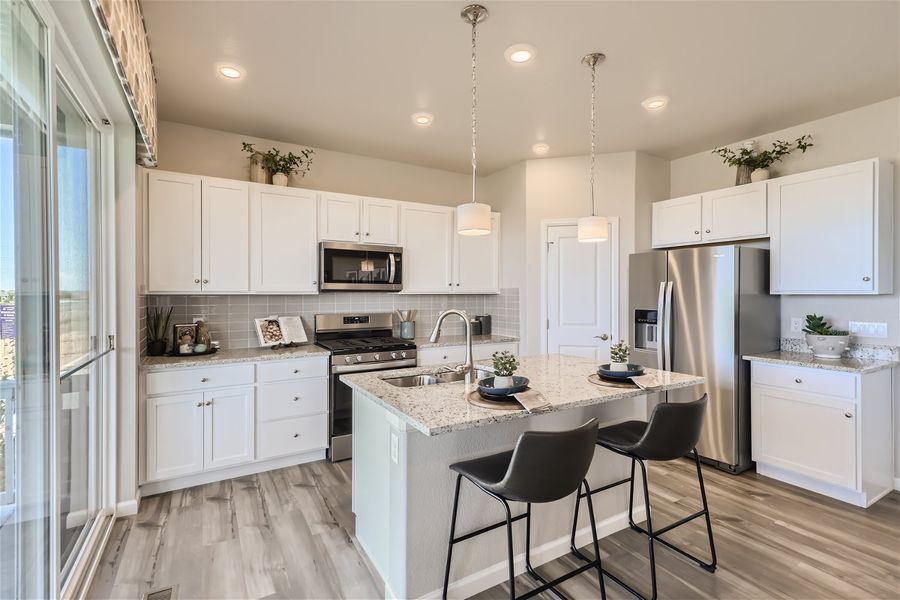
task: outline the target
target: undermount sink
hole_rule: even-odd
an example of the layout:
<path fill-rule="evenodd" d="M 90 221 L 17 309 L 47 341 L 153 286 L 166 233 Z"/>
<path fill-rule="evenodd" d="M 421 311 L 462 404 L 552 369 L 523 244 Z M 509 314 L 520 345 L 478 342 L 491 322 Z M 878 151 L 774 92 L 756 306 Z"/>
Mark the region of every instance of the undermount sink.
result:
<path fill-rule="evenodd" d="M 433 374 L 414 375 L 384 378 L 383 381 L 397 387 L 416 387 L 464 381 L 469 374 L 465 371 L 447 371 Z M 480 369 L 476 369 L 474 382 L 492 375 L 490 371 Z"/>

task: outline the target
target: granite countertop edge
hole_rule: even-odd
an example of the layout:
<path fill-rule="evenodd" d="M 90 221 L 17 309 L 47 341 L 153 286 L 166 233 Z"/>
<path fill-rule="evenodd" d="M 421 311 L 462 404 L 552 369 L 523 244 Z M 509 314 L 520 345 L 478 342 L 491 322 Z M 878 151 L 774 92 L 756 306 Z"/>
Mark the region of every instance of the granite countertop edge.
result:
<path fill-rule="evenodd" d="M 839 359 L 824 359 L 814 357 L 812 353 L 774 351 L 765 353 L 743 355 L 743 359 L 753 362 L 794 366 L 800 367 L 851 373 L 871 373 L 900 366 L 900 361 L 894 360 L 864 359 L 843 357 Z"/>
<path fill-rule="evenodd" d="M 420 337 L 416 337 L 415 341 L 417 349 L 433 348 L 438 347 L 465 346 L 465 335 L 443 335 L 435 342 L 430 342 L 428 336 Z M 489 334 L 487 335 L 477 335 L 473 336 L 473 345 L 497 343 L 516 343 L 520 341 L 520 337 L 498 334 Z"/>
<path fill-rule="evenodd" d="M 284 360 L 311 357 L 329 357 L 329 351 L 313 344 L 309 344 L 298 347 L 276 350 L 264 348 L 225 349 L 213 354 L 199 356 L 179 357 L 161 356 L 157 357 L 145 356 L 140 359 L 140 370 L 147 372 L 164 370 L 243 363 L 249 363 L 276 360 Z"/>

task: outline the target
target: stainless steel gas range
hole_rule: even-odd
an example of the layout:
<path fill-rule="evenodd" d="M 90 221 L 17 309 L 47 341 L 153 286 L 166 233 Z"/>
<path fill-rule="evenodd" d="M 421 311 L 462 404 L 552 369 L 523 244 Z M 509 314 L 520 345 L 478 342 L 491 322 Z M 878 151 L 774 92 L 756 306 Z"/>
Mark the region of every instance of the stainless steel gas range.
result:
<path fill-rule="evenodd" d="M 349 459 L 352 455 L 352 390 L 339 380 L 341 374 L 367 372 L 417 366 L 416 347 L 412 341 L 392 337 L 393 313 L 337 313 L 315 315 L 314 329 L 315 333 L 315 343 L 331 352 L 331 369 L 329 415 L 329 458 L 333 462 Z"/>

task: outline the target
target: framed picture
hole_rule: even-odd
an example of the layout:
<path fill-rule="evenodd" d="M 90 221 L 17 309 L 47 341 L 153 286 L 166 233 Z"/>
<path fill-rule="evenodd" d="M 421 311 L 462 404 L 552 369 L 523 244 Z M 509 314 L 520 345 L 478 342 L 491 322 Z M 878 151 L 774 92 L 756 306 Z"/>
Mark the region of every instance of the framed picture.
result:
<path fill-rule="evenodd" d="M 181 354 L 189 354 L 193 352 L 193 347 L 196 340 L 197 332 L 196 324 L 191 323 L 189 324 L 177 324 L 173 325 L 173 352 Z"/>

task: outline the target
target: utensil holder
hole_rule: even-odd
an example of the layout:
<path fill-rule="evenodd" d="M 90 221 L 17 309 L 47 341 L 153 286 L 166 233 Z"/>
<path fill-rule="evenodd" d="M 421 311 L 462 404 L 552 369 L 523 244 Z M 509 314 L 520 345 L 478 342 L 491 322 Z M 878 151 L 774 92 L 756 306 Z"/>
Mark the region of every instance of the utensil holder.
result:
<path fill-rule="evenodd" d="M 402 339 L 411 340 L 415 339 L 415 321 L 400 321 L 399 326 L 400 338 Z"/>

